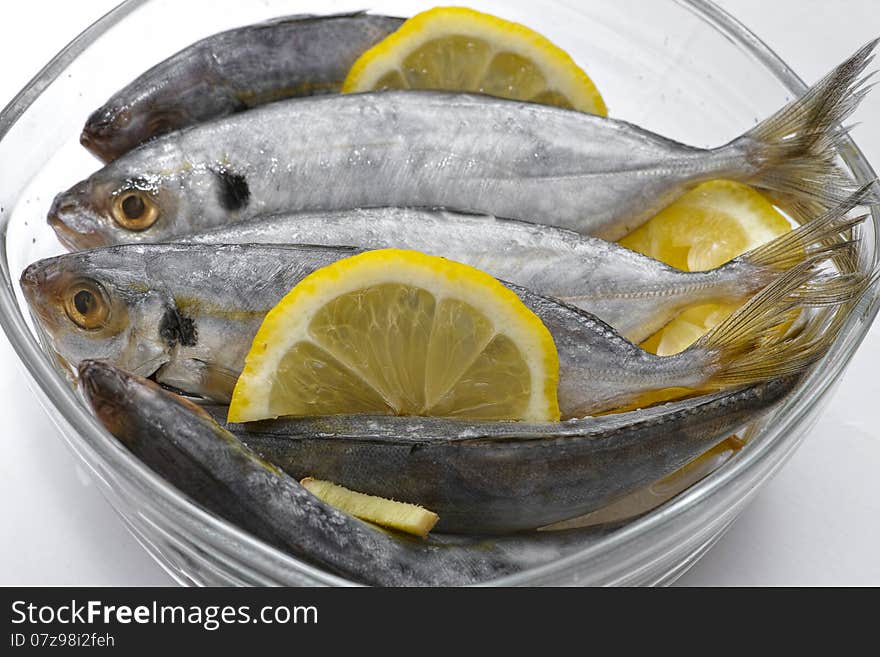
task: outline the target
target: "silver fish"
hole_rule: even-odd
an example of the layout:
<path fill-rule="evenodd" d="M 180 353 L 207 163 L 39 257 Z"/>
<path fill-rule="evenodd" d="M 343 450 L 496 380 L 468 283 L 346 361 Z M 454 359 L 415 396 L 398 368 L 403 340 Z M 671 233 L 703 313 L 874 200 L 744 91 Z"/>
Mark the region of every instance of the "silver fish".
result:
<path fill-rule="evenodd" d="M 872 58 L 873 42 L 825 77 L 806 94 L 729 144 L 709 150 L 685 146 L 624 122 L 557 108 L 478 95 L 423 91 L 394 91 L 285 100 L 169 134 L 133 150 L 55 198 L 48 217 L 63 244 L 76 249 L 123 242 L 158 242 L 261 215 L 279 212 L 385 206 L 431 206 L 548 224 L 611 240 L 625 235 L 695 184 L 709 179 L 729 178 L 747 182 L 772 194 L 799 211 L 806 205 L 831 208 L 855 190 L 851 179 L 835 165 L 836 145 L 847 133 L 840 125 L 866 93 L 861 75 Z"/>
<path fill-rule="evenodd" d="M 183 391 L 227 402 L 264 315 L 306 274 L 356 252 L 342 248 L 268 245 L 231 245 L 159 244 L 116 246 L 68 254 L 34 263 L 22 273 L 21 284 L 32 310 L 52 340 L 52 347 L 71 367 L 86 359 L 100 358 Z M 563 417 L 576 417 L 638 403 L 643 393 L 666 387 L 701 389 L 751 383 L 798 371 L 821 356 L 836 334 L 820 320 L 790 339 L 775 330 L 803 306 L 841 304 L 859 295 L 868 283 L 864 274 L 817 274 L 812 259 L 790 269 L 689 349 L 671 356 L 657 357 L 628 342 L 602 321 L 585 312 L 511 284 L 507 284 L 543 322 L 555 340 L 560 363 L 558 397 Z"/>
<path fill-rule="evenodd" d="M 636 343 L 643 341 L 692 304 L 712 302 L 740 303 L 806 256 L 841 248 L 827 241 L 862 219 L 845 221 L 845 214 L 871 194 L 867 185 L 841 205 L 801 227 L 715 269 L 703 272 L 684 272 L 610 242 L 551 227 L 510 220 L 429 209 L 405 208 L 381 208 L 328 212 L 298 213 L 261 217 L 186 238 L 180 241 L 208 244 L 234 244 L 253 243 L 343 245 L 368 249 L 395 248 L 416 250 L 462 262 L 545 296 L 550 296 L 587 311 L 610 325 L 625 338 Z"/>
<path fill-rule="evenodd" d="M 399 27 L 404 19 L 356 13 L 321 16 L 290 16 L 214 34 L 191 45 L 151 68 L 115 94 L 89 117 L 82 131 L 81 143 L 104 161 L 110 161 L 153 137 L 280 99 L 338 91 L 351 66 L 362 53 Z"/>
<path fill-rule="evenodd" d="M 679 469 L 773 405 L 793 387 L 796 377 L 760 385 L 619 414 L 540 425 L 496 422 L 468 422 L 438 418 L 342 416 L 286 419 L 225 426 L 250 448 L 297 479 L 309 476 L 333 481 L 357 491 L 422 505 L 441 516 L 436 530 L 457 533 L 502 533 L 534 529 L 594 511 Z M 207 407 L 208 412 L 222 425 L 227 407 Z"/>
<path fill-rule="evenodd" d="M 481 583 L 544 564 L 578 551 L 613 527 L 526 533 L 494 537 L 457 537 L 432 534 L 426 541 L 417 541 L 379 530 L 333 508 L 313 496 L 288 475 L 262 459 L 216 423 L 201 408 L 146 381 L 99 362 L 85 362 L 79 370 L 84 394 L 100 420 L 134 455 L 201 506 L 234 523 L 274 546 L 362 583 L 387 586 L 437 585 L 444 586 Z M 723 415 L 747 409 L 759 414 L 785 394 L 790 387 L 788 382 L 770 382 L 742 392 L 721 394 L 704 403 Z M 561 431 L 572 434 L 557 440 L 548 426 L 516 426 L 517 441 L 555 444 L 574 440 L 579 431 L 573 423 Z M 507 431 L 503 424 L 490 423 L 475 430 L 491 442 Z M 668 434 L 660 441 L 670 450 L 657 459 L 676 461 L 675 435 Z M 414 428 L 423 420 L 407 417 L 406 422 Z M 648 451 L 635 447 L 633 454 Z M 591 431 L 581 422 L 585 435 Z M 687 442 L 698 440 L 688 434 Z"/>

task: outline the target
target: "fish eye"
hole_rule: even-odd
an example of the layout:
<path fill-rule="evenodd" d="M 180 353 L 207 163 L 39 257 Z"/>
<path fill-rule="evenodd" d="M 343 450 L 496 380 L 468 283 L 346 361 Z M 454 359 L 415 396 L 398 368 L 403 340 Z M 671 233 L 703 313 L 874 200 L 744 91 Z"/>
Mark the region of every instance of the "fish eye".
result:
<path fill-rule="evenodd" d="M 82 329 L 89 330 L 100 328 L 105 325 L 110 313 L 110 306 L 105 292 L 97 283 L 90 281 L 79 281 L 70 286 L 64 300 L 64 308 L 69 319 Z"/>
<path fill-rule="evenodd" d="M 128 190 L 115 197 L 112 211 L 114 220 L 122 227 L 129 230 L 138 231 L 145 230 L 154 224 L 160 215 L 159 207 L 149 195 L 140 190 Z"/>

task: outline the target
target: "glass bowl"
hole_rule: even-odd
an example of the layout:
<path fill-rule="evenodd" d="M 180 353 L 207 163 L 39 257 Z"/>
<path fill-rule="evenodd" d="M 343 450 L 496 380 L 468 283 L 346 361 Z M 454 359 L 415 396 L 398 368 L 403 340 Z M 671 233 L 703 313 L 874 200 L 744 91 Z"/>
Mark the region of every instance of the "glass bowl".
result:
<path fill-rule="evenodd" d="M 140 543 L 178 582 L 190 584 L 348 585 L 354 583 L 284 554 L 197 506 L 132 456 L 97 423 L 43 349 L 18 287 L 18 275 L 30 262 L 62 251 L 44 218 L 54 194 L 86 176 L 99 165 L 77 142 L 85 117 L 127 81 L 189 43 L 214 32 L 284 14 L 341 12 L 362 9 L 361 0 L 316 3 L 283 0 L 243 3 L 238 0 L 129 0 L 93 25 L 58 54 L 0 114 L 0 233 L 4 242 L 0 255 L 0 321 L 22 362 L 28 382 L 73 451 L 93 472 L 99 487 Z M 612 115 L 694 146 L 717 146 L 733 138 L 804 90 L 804 83 L 750 31 L 712 4 L 701 0 L 669 0 L 647 3 L 637 0 L 558 0 L 537 6 L 528 0 L 471 0 L 469 6 L 530 25 L 565 49 L 587 70 L 607 100 Z M 662 584 L 675 580 L 717 540 L 763 484 L 777 471 L 809 432 L 878 310 L 877 288 L 859 302 L 826 358 L 807 375 L 794 393 L 750 431 L 751 440 L 734 458 L 670 501 L 614 530 L 600 531 L 574 555 L 490 583 L 500 585 Z M 880 212 L 861 228 L 861 267 L 871 270 L 878 259 L 876 236 Z M 841 156 L 858 180 L 870 181 L 875 175 L 852 141 L 842 145 Z M 432 3 L 377 0 L 371 4 L 372 12 L 408 16 L 430 7 Z"/>

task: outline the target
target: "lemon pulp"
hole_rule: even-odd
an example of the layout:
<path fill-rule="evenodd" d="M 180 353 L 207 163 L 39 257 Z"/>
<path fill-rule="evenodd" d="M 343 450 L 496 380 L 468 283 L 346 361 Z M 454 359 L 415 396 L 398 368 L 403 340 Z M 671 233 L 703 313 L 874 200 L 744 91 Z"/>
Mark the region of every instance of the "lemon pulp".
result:
<path fill-rule="evenodd" d="M 379 414 L 444 416 L 477 419 L 546 421 L 560 418 L 557 399 L 558 361 L 554 341 L 541 321 L 509 290 L 491 276 L 468 266 L 412 251 L 386 249 L 363 253 L 337 262 L 306 277 L 269 312 L 255 338 L 234 392 L 229 412 L 229 421 L 246 421 L 286 415 Z"/>
<path fill-rule="evenodd" d="M 700 185 L 685 194 L 646 223 L 619 241 L 624 246 L 686 271 L 696 271 L 712 269 L 790 230 L 791 224 L 764 196 L 749 186 L 734 181 L 714 180 Z M 641 344 L 643 348 L 659 355 L 667 355 L 680 352 L 737 309 L 737 304 L 702 304 L 688 309 Z"/>

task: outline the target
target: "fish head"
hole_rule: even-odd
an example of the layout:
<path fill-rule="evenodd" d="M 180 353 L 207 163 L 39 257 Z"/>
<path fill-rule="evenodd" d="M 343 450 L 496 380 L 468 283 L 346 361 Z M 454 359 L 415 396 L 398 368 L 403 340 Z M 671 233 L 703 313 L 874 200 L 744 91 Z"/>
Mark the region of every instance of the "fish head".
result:
<path fill-rule="evenodd" d="M 85 360 L 78 367 L 79 381 L 85 397 L 94 410 L 97 417 L 109 432 L 126 444 L 134 436 L 132 422 L 139 416 L 130 412 L 135 400 L 131 397 L 143 395 L 142 387 L 149 388 L 153 383 L 142 379 L 142 386 L 135 385 L 133 376 L 103 361 Z"/>
<path fill-rule="evenodd" d="M 137 132 L 137 126 L 132 126 L 132 120 L 133 114 L 130 108 L 123 105 L 108 103 L 92 113 L 88 118 L 80 137 L 80 144 L 105 162 L 113 160 L 122 153 L 136 146 L 140 141 L 141 137 Z"/>
<path fill-rule="evenodd" d="M 85 360 L 78 367 L 78 377 L 83 394 L 98 418 L 107 430 L 133 451 L 155 450 L 157 441 L 165 430 L 170 417 L 177 416 L 179 420 L 172 424 L 183 432 L 188 425 L 204 425 L 219 435 L 229 438 L 212 417 L 201 407 L 189 400 L 164 389 L 155 382 L 121 369 L 105 361 Z M 161 450 L 155 455 L 167 457 Z"/>
<path fill-rule="evenodd" d="M 186 125 L 190 120 L 186 113 L 169 103 L 168 99 L 160 106 L 153 101 L 151 93 L 142 93 L 126 102 L 121 102 L 113 99 L 90 115 L 81 133 L 80 143 L 87 149 L 105 162 L 110 162 L 150 139 L 167 133 Z"/>
<path fill-rule="evenodd" d="M 151 243 L 172 241 L 177 237 L 195 232 L 201 226 L 213 226 L 239 219 L 240 212 L 250 201 L 250 190 L 244 177 L 230 170 L 229 163 L 192 163 L 181 150 L 182 146 L 174 136 L 167 136 L 144 145 L 109 164 L 55 198 L 48 215 L 48 221 L 63 244 L 71 250 L 76 250 L 123 243 Z"/>
<path fill-rule="evenodd" d="M 173 303 L 168 294 L 145 281 L 143 265 L 133 258 L 114 253 L 115 249 L 100 249 L 64 255 L 39 261 L 29 266 L 21 275 L 20 284 L 29 305 L 59 363 L 71 369 L 86 359 L 102 359 L 147 377 L 171 359 L 174 345 L 162 336 L 161 320 Z"/>
<path fill-rule="evenodd" d="M 172 236 L 172 229 L 179 205 L 172 180 L 158 173 L 143 173 L 131 174 L 126 170 L 134 167 L 124 167 L 113 163 L 56 196 L 48 214 L 48 221 L 63 245 L 72 250 L 86 249 L 120 243 L 155 242 Z"/>

